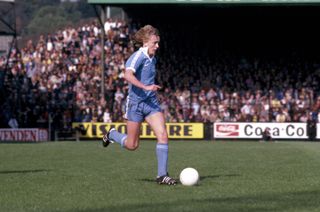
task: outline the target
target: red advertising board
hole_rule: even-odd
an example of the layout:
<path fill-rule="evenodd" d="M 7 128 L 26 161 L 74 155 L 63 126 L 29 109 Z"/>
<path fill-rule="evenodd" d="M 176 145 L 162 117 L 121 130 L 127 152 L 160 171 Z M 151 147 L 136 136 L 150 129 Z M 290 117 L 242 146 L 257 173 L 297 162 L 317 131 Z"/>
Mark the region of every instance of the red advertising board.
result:
<path fill-rule="evenodd" d="M 0 129 L 0 141 L 30 141 L 34 142 L 39 141 L 48 141 L 48 133 L 47 129 L 29 128 L 26 128 L 22 129 Z"/>

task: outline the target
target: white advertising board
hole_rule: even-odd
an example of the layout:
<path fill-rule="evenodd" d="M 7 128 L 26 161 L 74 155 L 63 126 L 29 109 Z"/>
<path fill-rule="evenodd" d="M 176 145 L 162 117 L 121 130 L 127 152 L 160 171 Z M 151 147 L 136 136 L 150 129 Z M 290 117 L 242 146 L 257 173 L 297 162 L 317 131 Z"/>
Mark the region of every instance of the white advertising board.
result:
<path fill-rule="evenodd" d="M 269 127 L 272 138 L 277 139 L 308 139 L 307 132 L 307 127 L 306 123 L 279 123 L 263 122 L 259 123 L 255 122 L 246 123 L 226 122 L 220 122 L 214 123 L 213 132 L 214 138 L 238 138 L 253 139 L 257 139 L 262 138 L 262 132 Z"/>
<path fill-rule="evenodd" d="M 319 139 L 320 137 L 320 123 L 317 123 L 316 128 L 316 138 Z"/>

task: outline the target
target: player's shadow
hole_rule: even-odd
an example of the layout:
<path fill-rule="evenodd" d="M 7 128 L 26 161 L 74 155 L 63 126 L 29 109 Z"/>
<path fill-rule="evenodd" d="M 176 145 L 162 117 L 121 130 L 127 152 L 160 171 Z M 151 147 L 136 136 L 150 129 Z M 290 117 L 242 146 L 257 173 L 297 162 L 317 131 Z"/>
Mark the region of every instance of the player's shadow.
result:
<path fill-rule="evenodd" d="M 150 182 L 154 183 L 155 181 L 155 179 L 150 179 L 144 178 L 142 179 L 138 179 L 138 181 L 146 182 Z"/>
<path fill-rule="evenodd" d="M 37 169 L 33 170 L 10 170 L 0 171 L 0 174 L 22 174 L 35 173 L 44 172 L 48 172 L 51 170 L 43 169 Z"/>
<path fill-rule="evenodd" d="M 226 174 L 224 175 L 210 175 L 200 176 L 200 181 L 204 181 L 204 180 L 217 178 L 230 177 L 238 177 L 242 175 L 236 174 Z M 137 179 L 140 181 L 146 182 L 150 182 L 154 183 L 155 181 L 155 179 L 150 179 L 144 178 L 142 179 Z"/>
<path fill-rule="evenodd" d="M 236 174 L 225 174 L 223 175 L 212 175 L 200 176 L 200 180 L 202 181 L 208 179 L 218 178 L 231 177 L 238 177 L 242 175 Z"/>
<path fill-rule="evenodd" d="M 148 201 L 136 203 L 127 202 L 116 205 L 110 205 L 104 208 L 86 208 L 86 212 L 122 211 L 131 211 L 135 212 L 146 211 L 180 211 L 176 208 L 188 210 L 190 208 L 195 210 L 199 209 L 203 212 L 222 211 L 236 212 L 240 211 L 253 212 L 259 211 L 263 212 L 286 211 L 320 211 L 316 209 L 320 207 L 320 202 L 316 201 L 316 197 L 320 195 L 320 191 L 316 190 L 311 190 L 309 191 L 281 192 L 275 192 L 265 193 L 262 191 L 258 194 L 249 194 L 245 195 L 237 193 L 233 195 L 228 194 L 220 197 L 218 195 L 215 197 L 208 196 L 198 197 L 193 195 L 191 196 L 186 196 L 172 201 L 162 202 L 152 202 Z M 253 202 L 255 204 L 249 204 Z"/>

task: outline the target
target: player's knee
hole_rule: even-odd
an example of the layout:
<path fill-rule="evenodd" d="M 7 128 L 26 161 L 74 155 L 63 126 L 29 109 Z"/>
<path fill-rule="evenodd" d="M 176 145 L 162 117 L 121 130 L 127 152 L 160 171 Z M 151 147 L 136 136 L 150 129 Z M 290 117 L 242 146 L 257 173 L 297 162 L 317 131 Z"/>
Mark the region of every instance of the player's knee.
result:
<path fill-rule="evenodd" d="M 126 143 L 125 147 L 127 147 L 125 148 L 131 151 L 132 151 L 136 150 L 139 146 L 138 141 L 136 142 L 132 142 Z"/>
<path fill-rule="evenodd" d="M 137 149 L 139 145 L 135 144 L 137 145 L 127 145 L 126 148 L 131 151 L 133 151 Z"/>
<path fill-rule="evenodd" d="M 168 140 L 168 136 L 166 130 L 163 131 L 158 134 L 158 140 L 162 142 L 165 142 L 165 144 Z"/>

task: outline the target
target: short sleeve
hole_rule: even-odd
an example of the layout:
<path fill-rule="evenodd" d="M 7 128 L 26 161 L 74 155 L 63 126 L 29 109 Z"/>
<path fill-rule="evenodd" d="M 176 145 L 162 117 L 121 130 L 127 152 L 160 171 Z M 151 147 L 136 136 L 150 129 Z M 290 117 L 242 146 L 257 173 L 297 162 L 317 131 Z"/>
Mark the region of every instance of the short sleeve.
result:
<path fill-rule="evenodd" d="M 136 52 L 132 55 L 130 57 L 127 61 L 125 65 L 126 70 L 131 70 L 135 73 L 137 68 L 141 65 L 142 61 L 142 51 L 138 51 Z"/>

